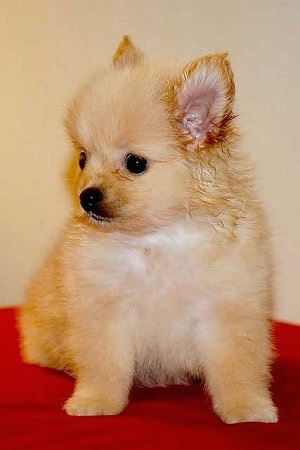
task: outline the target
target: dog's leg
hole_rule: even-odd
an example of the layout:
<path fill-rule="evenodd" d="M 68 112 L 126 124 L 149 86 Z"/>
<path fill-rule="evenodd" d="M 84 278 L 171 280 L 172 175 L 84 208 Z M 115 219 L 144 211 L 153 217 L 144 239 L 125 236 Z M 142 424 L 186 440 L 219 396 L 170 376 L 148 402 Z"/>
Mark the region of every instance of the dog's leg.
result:
<path fill-rule="evenodd" d="M 25 362 L 32 364 L 37 364 L 46 367 L 61 370 L 68 368 L 64 355 L 63 348 L 63 339 L 58 325 L 51 325 L 52 317 L 43 317 L 35 307 L 31 307 L 30 303 L 19 309 L 18 320 L 19 330 L 22 338 L 20 342 L 20 347 L 22 358 Z M 55 323 L 59 323 L 58 319 Z"/>
<path fill-rule="evenodd" d="M 125 330 L 124 321 L 111 317 L 96 318 L 97 314 L 91 312 L 88 320 L 82 319 L 82 323 L 78 327 L 73 329 L 69 344 L 74 360 L 74 375 L 76 380 L 74 393 L 65 404 L 64 408 L 69 415 L 81 415 L 85 416 L 98 415 L 114 415 L 120 413 L 128 403 L 128 396 L 134 374 L 134 359 L 133 348 L 128 335 L 128 330 Z"/>
<path fill-rule="evenodd" d="M 248 319 L 241 315 L 237 317 L 228 317 L 229 320 L 214 321 L 205 331 L 202 343 L 203 365 L 207 386 L 212 398 L 214 410 L 225 423 L 252 422 L 277 422 L 277 411 L 273 403 L 268 389 L 270 379 L 269 366 L 272 354 L 269 336 L 269 326 L 267 321 L 263 319 Z"/>
<path fill-rule="evenodd" d="M 64 349 L 64 343 L 65 321 L 64 313 L 57 298 L 59 298 L 59 292 L 55 290 L 55 284 L 51 277 L 45 277 L 45 273 L 48 269 L 48 265 L 45 270 L 35 279 L 27 294 L 27 300 L 20 308 L 18 312 L 18 325 L 21 338 L 20 343 L 20 348 L 23 360 L 29 363 L 60 370 L 68 369 L 68 359 L 65 354 Z"/>

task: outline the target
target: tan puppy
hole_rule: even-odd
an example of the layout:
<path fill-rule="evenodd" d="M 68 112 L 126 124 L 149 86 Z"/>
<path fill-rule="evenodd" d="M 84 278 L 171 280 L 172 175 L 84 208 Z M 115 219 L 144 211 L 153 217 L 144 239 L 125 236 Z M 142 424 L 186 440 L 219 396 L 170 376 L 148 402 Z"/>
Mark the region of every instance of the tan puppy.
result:
<path fill-rule="evenodd" d="M 188 382 L 191 377 L 203 377 L 212 399 L 214 410 L 226 424 L 247 421 L 277 422 L 277 413 L 268 390 L 270 378 L 269 367 L 272 357 L 269 320 L 271 305 L 271 272 L 268 237 L 261 208 L 254 193 L 251 168 L 242 149 L 238 147 L 233 111 L 234 89 L 233 75 L 226 54 L 214 54 L 193 61 L 183 68 L 147 61 L 125 36 L 114 57 L 112 66 L 97 74 L 79 91 L 68 111 L 66 125 L 78 154 L 79 164 L 77 188 L 78 210 L 70 220 L 48 259 L 31 284 L 19 318 L 24 359 L 30 363 L 70 371 L 76 379 L 75 391 L 65 405 L 66 413 L 73 415 L 119 414 L 127 404 L 129 391 L 134 382 L 150 385 Z"/>

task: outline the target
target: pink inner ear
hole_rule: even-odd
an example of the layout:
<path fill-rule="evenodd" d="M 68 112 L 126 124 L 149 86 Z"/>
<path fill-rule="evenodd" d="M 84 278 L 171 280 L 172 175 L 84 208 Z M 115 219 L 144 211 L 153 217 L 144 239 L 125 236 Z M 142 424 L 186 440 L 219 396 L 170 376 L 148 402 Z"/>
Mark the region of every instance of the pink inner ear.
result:
<path fill-rule="evenodd" d="M 207 131 L 208 126 L 209 106 L 205 103 L 199 101 L 194 103 L 193 103 L 186 108 L 185 109 L 182 122 L 183 130 L 186 133 L 190 134 L 193 138 L 198 139 L 203 139 Z"/>
<path fill-rule="evenodd" d="M 216 90 L 199 85 L 187 87 L 182 93 L 179 100 L 180 106 L 180 114 L 181 118 L 180 123 L 180 128 L 183 134 L 189 135 L 192 139 L 198 143 L 203 142 L 208 132 L 213 130 L 214 124 L 214 106 L 217 94 Z"/>

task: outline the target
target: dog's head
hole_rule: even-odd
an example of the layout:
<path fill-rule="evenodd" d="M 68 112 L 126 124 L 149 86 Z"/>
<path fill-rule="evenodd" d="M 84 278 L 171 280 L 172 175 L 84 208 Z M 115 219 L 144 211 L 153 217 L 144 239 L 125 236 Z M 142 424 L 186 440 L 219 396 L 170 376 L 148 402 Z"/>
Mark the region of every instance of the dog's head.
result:
<path fill-rule="evenodd" d="M 234 87 L 233 77 L 226 54 L 213 54 L 193 61 L 183 68 L 161 63 L 149 63 L 128 38 L 124 37 L 115 54 L 111 67 L 103 70 L 82 87 L 70 105 L 65 123 L 78 154 L 78 172 L 77 193 L 82 217 L 92 223 L 102 227 L 109 225 L 117 229 L 138 232 L 157 228 L 189 215 L 194 211 L 218 204 L 227 194 L 224 190 L 226 182 L 223 172 L 216 181 L 216 163 L 227 167 L 228 146 L 234 133 L 232 128 Z"/>

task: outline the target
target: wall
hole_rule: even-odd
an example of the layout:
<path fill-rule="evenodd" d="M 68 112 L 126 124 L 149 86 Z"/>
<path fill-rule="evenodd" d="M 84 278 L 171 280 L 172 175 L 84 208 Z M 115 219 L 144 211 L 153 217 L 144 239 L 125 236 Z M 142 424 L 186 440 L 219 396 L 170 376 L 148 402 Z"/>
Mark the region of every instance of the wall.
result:
<path fill-rule="evenodd" d="M 65 104 L 79 83 L 100 64 L 107 62 L 123 34 L 130 34 L 147 54 L 187 59 L 216 50 L 228 50 L 236 74 L 237 92 L 237 107 L 244 136 L 244 147 L 252 153 L 258 168 L 261 194 L 265 199 L 274 234 L 277 275 L 277 298 L 276 317 L 283 320 L 300 322 L 300 304 L 297 280 L 300 263 L 300 210 L 298 197 L 300 190 L 299 172 L 300 154 L 297 143 L 299 131 L 298 110 L 300 102 L 299 80 L 300 4 L 299 0 L 209 0 L 155 0 L 149 1 L 121 0 L 1 0 L 0 9 L 0 96 L 1 180 L 0 199 L 1 203 L 0 222 L 0 304 L 6 305 L 19 303 L 27 279 L 62 224 L 71 204 L 64 186 L 65 166 L 68 159 L 68 144 L 61 122 Z"/>

